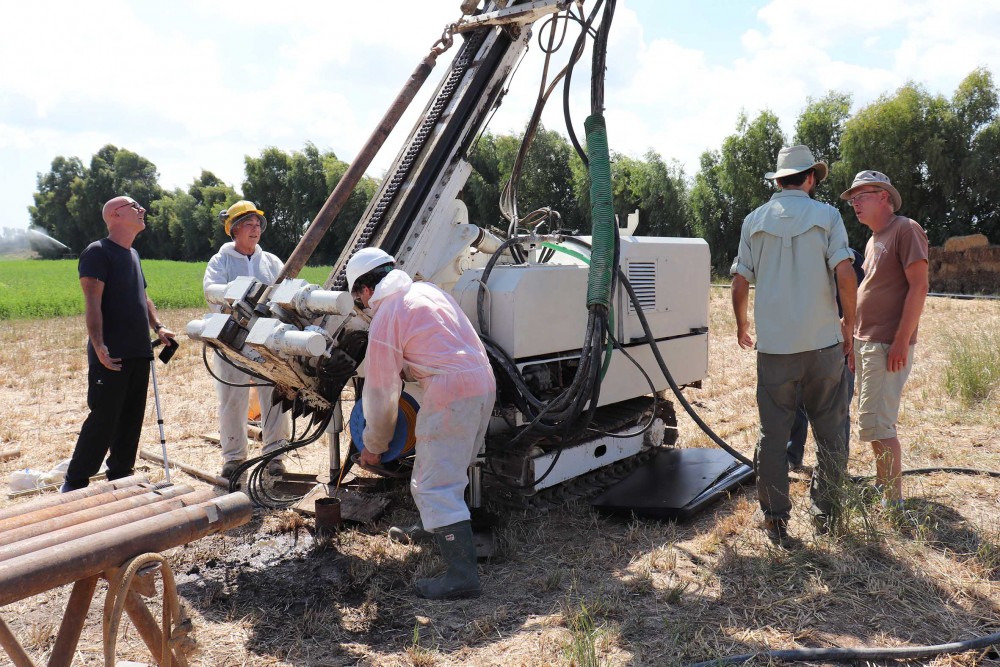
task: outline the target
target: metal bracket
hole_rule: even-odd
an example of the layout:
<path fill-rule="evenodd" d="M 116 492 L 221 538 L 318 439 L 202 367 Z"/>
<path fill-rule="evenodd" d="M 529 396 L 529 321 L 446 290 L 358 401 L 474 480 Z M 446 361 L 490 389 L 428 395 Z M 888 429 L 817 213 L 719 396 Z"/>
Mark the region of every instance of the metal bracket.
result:
<path fill-rule="evenodd" d="M 564 10 L 570 4 L 569 0 L 536 0 L 534 1 L 473 16 L 465 16 L 457 22 L 448 27 L 452 33 L 462 33 L 488 26 L 517 26 L 530 24 L 544 16 Z"/>

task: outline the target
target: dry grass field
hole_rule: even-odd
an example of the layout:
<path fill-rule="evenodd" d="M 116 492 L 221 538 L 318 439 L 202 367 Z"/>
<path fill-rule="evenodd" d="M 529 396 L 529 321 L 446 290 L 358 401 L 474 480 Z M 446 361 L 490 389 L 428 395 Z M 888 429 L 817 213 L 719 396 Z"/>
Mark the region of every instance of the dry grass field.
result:
<path fill-rule="evenodd" d="M 192 665 L 387 665 L 676 665 L 756 650 L 840 646 L 900 646 L 942 643 L 1000 632 L 1000 478 L 935 474 L 905 478 L 904 487 L 916 524 L 900 523 L 875 504 L 854 504 L 845 535 L 817 538 L 807 517 L 807 482 L 793 482 L 792 549 L 773 547 L 757 527 L 755 490 L 742 489 L 687 525 L 607 518 L 575 503 L 540 514 L 500 509 L 499 555 L 480 567 L 485 592 L 481 599 L 448 603 L 422 601 L 409 590 L 412 576 L 431 572 L 440 565 L 432 549 L 391 544 L 384 533 L 393 522 L 412 520 L 417 514 L 405 490 L 394 491 L 388 514 L 374 528 L 349 528 L 332 541 L 313 541 L 310 524 L 287 512 L 259 513 L 250 524 L 227 535 L 210 537 L 168 553 L 198 644 Z M 1000 388 L 980 402 L 968 402 L 955 379 L 955 350 L 979 344 L 996 368 L 1000 347 L 1000 303 L 930 299 L 923 317 L 915 367 L 905 393 L 900 425 L 906 468 L 949 466 L 1000 470 Z M 2 479 L 18 468 L 49 469 L 70 455 L 85 412 L 85 332 L 82 317 L 0 323 L 0 450 L 19 446 L 23 456 L 0 464 Z M 708 423 L 740 452 L 751 456 L 756 434 L 754 354 L 738 349 L 727 289 L 712 293 L 710 379 L 685 394 Z M 170 456 L 215 472 L 221 465 L 220 451 L 201 436 L 216 430 L 214 388 L 202 365 L 201 350 L 185 339 L 173 362 L 158 369 Z M 51 649 L 68 586 L 1 609 L 1 614 L 37 661 Z M 104 583 L 100 585 L 74 665 L 102 665 L 100 629 Z M 1000 664 L 996 652 L 974 651 L 922 661 L 936 666 Z M 312 445 L 288 467 L 293 471 L 321 472 L 326 466 L 325 443 Z M 119 640 L 119 659 L 149 660 L 131 627 Z M 681 415 L 679 447 L 712 446 L 685 415 Z M 865 476 L 873 471 L 872 453 L 852 442 L 850 472 Z M 199 310 L 164 311 L 167 325 L 179 332 Z M 152 398 L 141 446 L 159 449 Z M 199 486 L 203 484 L 179 472 L 174 481 Z M 148 476 L 159 481 L 163 472 L 153 467 Z M 815 458 L 810 438 L 806 462 Z"/>

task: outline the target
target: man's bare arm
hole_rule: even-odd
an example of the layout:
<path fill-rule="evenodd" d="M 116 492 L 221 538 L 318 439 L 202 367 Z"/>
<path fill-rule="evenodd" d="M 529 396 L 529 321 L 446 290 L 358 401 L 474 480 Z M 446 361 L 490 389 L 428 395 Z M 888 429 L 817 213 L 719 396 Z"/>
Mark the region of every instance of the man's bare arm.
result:
<path fill-rule="evenodd" d="M 906 267 L 904 271 L 908 284 L 908 290 L 904 302 L 901 318 L 893 341 L 888 352 L 887 364 L 889 373 L 901 370 L 906 366 L 909 349 L 909 342 L 918 324 L 924 305 L 929 285 L 928 264 L 927 260 L 919 260 Z"/>
<path fill-rule="evenodd" d="M 731 293 L 733 310 L 737 325 L 737 340 L 742 349 L 752 349 L 753 341 L 749 333 L 749 319 L 748 315 L 749 293 L 749 281 L 743 276 L 737 273 L 733 277 Z"/>
<path fill-rule="evenodd" d="M 835 267 L 835 272 L 838 288 L 838 292 L 842 313 L 841 324 L 844 340 L 843 353 L 849 357 L 849 364 L 852 363 L 853 342 L 856 319 L 857 292 L 858 288 L 857 277 L 850 260 L 844 260 Z"/>
<path fill-rule="evenodd" d="M 147 294 L 146 297 L 147 312 L 149 325 L 164 344 L 170 339 L 175 338 L 175 333 L 164 326 L 159 320 L 157 310 L 154 303 Z"/>
<path fill-rule="evenodd" d="M 96 278 L 88 277 L 81 277 L 80 280 L 85 302 L 85 320 L 90 341 L 101 364 L 110 370 L 121 371 L 121 358 L 111 358 L 103 337 L 103 317 L 101 307 L 104 283 Z"/>

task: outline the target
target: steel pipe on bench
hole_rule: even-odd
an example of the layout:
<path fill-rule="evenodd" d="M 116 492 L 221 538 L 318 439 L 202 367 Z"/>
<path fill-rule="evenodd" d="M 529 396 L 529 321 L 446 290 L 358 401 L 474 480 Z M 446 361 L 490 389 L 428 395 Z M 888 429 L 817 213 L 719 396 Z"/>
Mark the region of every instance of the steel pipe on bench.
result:
<path fill-rule="evenodd" d="M 203 489 L 195 493 L 188 486 L 189 492 L 174 493 L 167 495 L 160 495 L 157 491 L 96 508 L 95 510 L 125 503 L 118 511 L 95 517 L 89 520 L 69 523 L 55 530 L 48 532 L 37 532 L 33 535 L 14 541 L 6 541 L 0 548 L 0 563 L 13 558 L 134 522 L 207 501 L 215 496 L 213 489 Z M 71 519 L 85 513 L 81 512 L 66 518 Z M 129 507 L 133 501 L 145 501 Z M 0 534 L 0 539 L 7 536 Z"/>
<path fill-rule="evenodd" d="M 34 552 L 7 560 L 0 569 L 0 606 L 79 580 L 121 565 L 127 559 L 146 552 L 159 552 L 188 543 L 201 537 L 230 529 L 248 522 L 252 515 L 252 504 L 245 494 L 237 492 L 194 505 L 59 544 L 42 551 Z"/>
<path fill-rule="evenodd" d="M 14 505 L 0 512 L 0 531 L 8 530 L 41 520 L 77 511 L 148 491 L 152 488 L 145 476 L 133 476 L 109 482 L 105 482 L 66 493 L 43 497 L 21 505 Z"/>
<path fill-rule="evenodd" d="M 49 508 L 42 513 L 31 513 L 35 521 L 11 528 L 0 527 L 0 547 L 33 537 L 62 529 L 69 526 L 89 521 L 105 516 L 180 495 L 193 492 L 194 488 L 184 485 L 180 485 L 157 489 L 148 485 L 129 487 L 127 494 L 119 490 L 110 492 L 110 501 L 75 511 L 63 512 L 49 516 L 53 508 Z M 138 493 L 132 492 L 138 488 Z M 103 493 L 101 498 L 106 500 Z"/>

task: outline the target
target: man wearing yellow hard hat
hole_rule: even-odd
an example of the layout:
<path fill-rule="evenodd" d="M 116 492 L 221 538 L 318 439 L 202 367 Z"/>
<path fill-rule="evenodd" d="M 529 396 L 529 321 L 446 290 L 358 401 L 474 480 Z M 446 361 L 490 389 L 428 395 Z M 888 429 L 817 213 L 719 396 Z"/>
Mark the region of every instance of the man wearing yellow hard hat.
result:
<path fill-rule="evenodd" d="M 259 244 L 260 238 L 268 223 L 264 214 L 252 201 L 241 200 L 220 212 L 220 220 L 232 241 L 225 243 L 209 262 L 204 275 L 203 286 L 206 291 L 213 285 L 225 285 L 242 276 L 248 276 L 269 285 L 274 283 L 283 268 L 283 262 L 274 254 L 263 251 Z M 219 403 L 220 439 L 223 455 L 222 477 L 229 478 L 248 457 L 247 423 L 250 377 L 217 355 L 213 364 Z M 260 402 L 263 437 L 263 454 L 268 453 L 287 444 L 289 428 L 287 413 L 282 412 L 280 405 L 272 405 L 272 387 L 258 384 L 256 388 Z M 273 476 L 280 476 L 286 471 L 281 456 L 269 462 L 267 472 Z M 212 305 L 212 309 L 218 312 L 221 307 Z"/>

